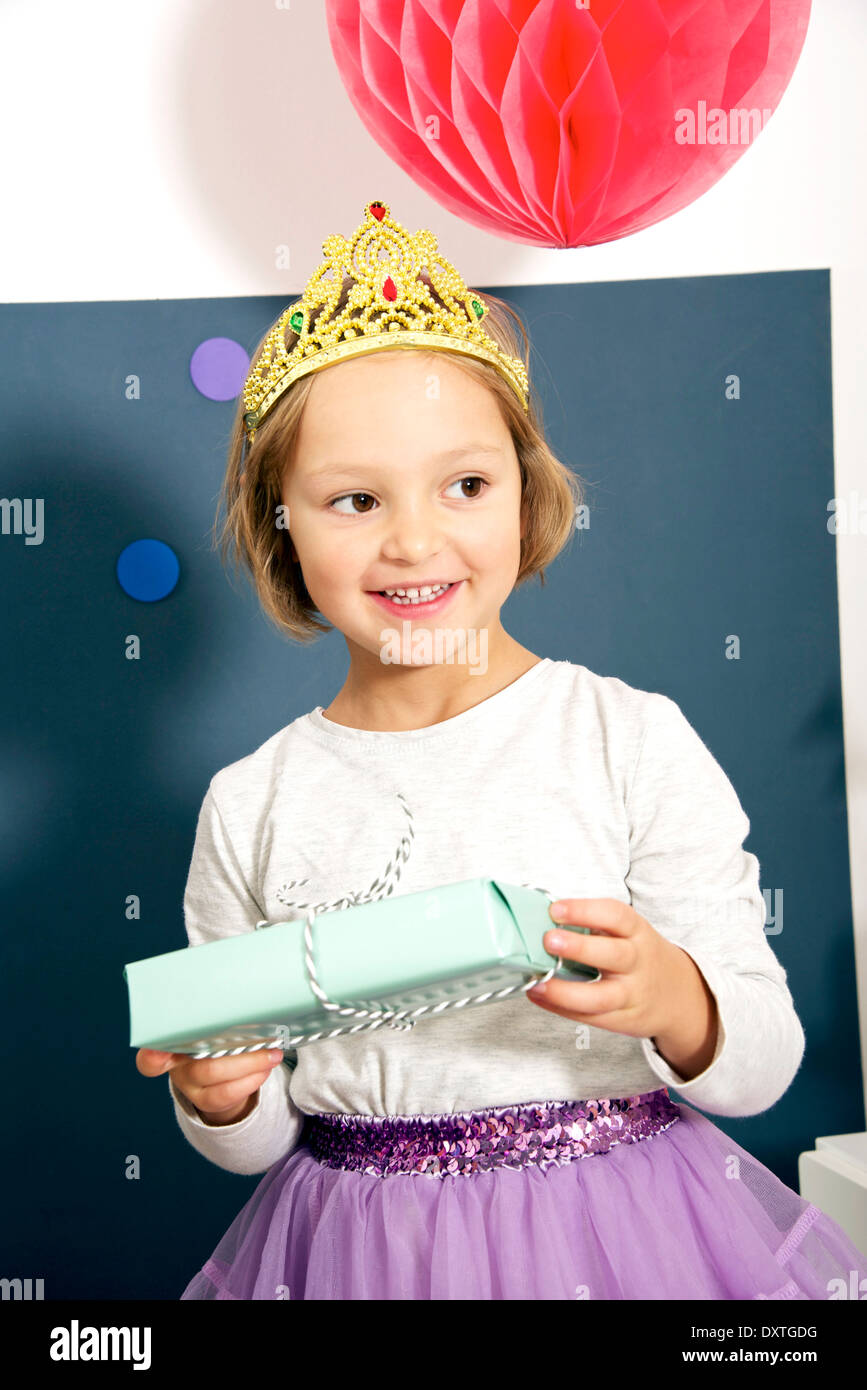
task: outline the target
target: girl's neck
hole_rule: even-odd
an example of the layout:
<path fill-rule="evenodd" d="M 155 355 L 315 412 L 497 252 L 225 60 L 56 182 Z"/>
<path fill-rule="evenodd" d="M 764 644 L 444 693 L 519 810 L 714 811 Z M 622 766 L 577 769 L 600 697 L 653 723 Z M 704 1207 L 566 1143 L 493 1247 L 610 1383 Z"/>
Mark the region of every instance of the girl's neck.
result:
<path fill-rule="evenodd" d="M 369 654 L 370 662 L 359 662 L 354 656 L 345 684 L 330 705 L 321 712 L 332 722 L 356 729 L 380 732 L 398 732 L 427 728 L 463 713 L 512 684 L 542 659 L 504 633 L 505 640 L 483 672 L 475 672 L 470 666 L 458 664 L 408 668 L 384 665 Z"/>

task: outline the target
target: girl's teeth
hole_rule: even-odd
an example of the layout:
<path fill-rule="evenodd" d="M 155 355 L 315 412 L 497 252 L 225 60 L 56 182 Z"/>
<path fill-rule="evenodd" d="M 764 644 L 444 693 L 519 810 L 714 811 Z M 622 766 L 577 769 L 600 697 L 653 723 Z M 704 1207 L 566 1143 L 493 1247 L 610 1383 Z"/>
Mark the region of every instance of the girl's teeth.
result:
<path fill-rule="evenodd" d="M 442 585 L 435 588 L 424 586 L 420 590 L 414 589 L 393 592 L 383 591 L 385 595 L 392 602 L 403 606 L 429 602 L 444 593 L 452 585 Z"/>

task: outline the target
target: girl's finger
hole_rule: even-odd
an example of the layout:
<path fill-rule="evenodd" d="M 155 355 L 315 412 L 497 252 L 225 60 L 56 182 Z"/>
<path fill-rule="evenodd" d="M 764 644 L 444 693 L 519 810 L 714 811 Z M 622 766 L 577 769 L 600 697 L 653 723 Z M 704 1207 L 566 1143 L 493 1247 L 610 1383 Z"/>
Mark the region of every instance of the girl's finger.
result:
<path fill-rule="evenodd" d="M 601 936 L 590 936 L 565 929 L 552 933 L 547 933 L 543 938 L 543 945 L 549 954 L 597 968 L 605 972 L 624 973 L 633 968 L 635 955 L 631 943 L 621 938 Z"/>
<path fill-rule="evenodd" d="M 616 899 L 609 898 L 593 899 L 570 898 L 560 900 L 550 905 L 549 914 L 553 920 L 570 925 L 585 926 L 624 936 L 633 934 L 639 917 L 632 908 Z"/>
<path fill-rule="evenodd" d="M 557 1011 L 562 1010 L 570 1014 L 581 1015 L 591 1019 L 596 1016 L 620 1011 L 624 1008 L 623 986 L 620 981 L 603 979 L 595 982 L 571 982 L 552 979 L 545 984 L 542 994 L 527 991 L 527 996 L 541 1007 Z"/>
<path fill-rule="evenodd" d="M 259 1071 L 214 1085 L 192 1087 L 194 1098 L 193 1103 L 199 1108 L 207 1112 L 217 1113 L 237 1104 L 262 1086 L 267 1081 L 270 1071 L 261 1071 L 261 1061 Z"/>
<path fill-rule="evenodd" d="M 170 1071 L 187 1059 L 184 1055 L 151 1049 L 140 1049 L 136 1055 L 136 1067 L 144 1076 L 156 1076 Z"/>
<path fill-rule="evenodd" d="M 272 1051 L 264 1049 L 246 1054 L 239 1054 L 233 1057 L 195 1059 L 189 1069 L 189 1075 L 196 1085 L 207 1086 L 233 1081 L 240 1078 L 246 1078 L 255 1073 L 265 1071 L 266 1076 L 282 1059 L 282 1053 L 278 1051 L 272 1055 Z"/>

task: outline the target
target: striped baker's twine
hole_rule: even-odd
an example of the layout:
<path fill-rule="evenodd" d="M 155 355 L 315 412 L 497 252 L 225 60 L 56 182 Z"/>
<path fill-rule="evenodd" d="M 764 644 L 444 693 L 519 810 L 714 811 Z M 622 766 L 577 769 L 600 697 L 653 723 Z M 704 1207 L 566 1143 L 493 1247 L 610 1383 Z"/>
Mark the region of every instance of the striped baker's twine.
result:
<path fill-rule="evenodd" d="M 285 1036 L 275 1042 L 284 1050 L 341 1035 L 373 1030 L 387 1023 L 392 1027 L 401 1030 L 411 1029 L 423 1014 L 435 1015 L 450 1007 L 458 1008 L 504 998 L 516 992 L 526 992 L 537 984 L 547 982 L 562 965 L 562 958 L 558 956 L 555 965 L 542 976 L 534 975 L 526 982 L 458 1000 L 447 1000 L 435 1005 L 424 1005 L 412 1010 L 359 1009 L 342 1005 L 330 999 L 319 984 L 313 954 L 312 928 L 315 914 L 311 906 L 307 912 L 304 931 L 305 959 L 309 986 L 324 1009 L 335 1012 L 339 1016 L 359 1018 L 368 1021 L 316 1033 Z M 265 1041 L 230 1049 L 193 1053 L 194 1057 L 217 1057 L 238 1055 L 273 1048 L 275 1041 Z M 548 890 L 525 883 L 520 886 L 544 893 L 550 902 L 555 901 Z M 259 922 L 260 927 L 268 924 Z"/>
<path fill-rule="evenodd" d="M 287 896 L 288 890 L 300 887 L 307 883 L 307 879 L 290 881 L 277 891 L 276 898 L 285 906 L 298 909 L 306 913 L 311 911 L 318 915 L 368 902 L 381 900 L 392 894 L 400 879 L 402 865 L 409 860 L 415 835 L 412 814 L 403 795 L 399 792 L 395 794 L 402 807 L 408 823 L 405 831 L 392 858 L 387 865 L 382 876 L 376 878 L 364 893 L 354 893 L 331 902 L 316 904 L 296 901 Z M 258 928 L 268 923 L 258 923 Z"/>

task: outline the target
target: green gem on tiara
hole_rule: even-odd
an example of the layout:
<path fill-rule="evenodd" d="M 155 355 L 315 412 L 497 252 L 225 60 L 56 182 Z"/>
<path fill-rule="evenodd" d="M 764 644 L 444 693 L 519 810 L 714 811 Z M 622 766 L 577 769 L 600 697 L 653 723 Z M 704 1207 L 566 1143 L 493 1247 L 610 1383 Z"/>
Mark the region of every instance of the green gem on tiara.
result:
<path fill-rule="evenodd" d="M 471 302 L 472 308 L 478 319 L 480 319 L 484 316 L 485 309 L 478 299 L 473 298 Z"/>
<path fill-rule="evenodd" d="M 303 315 L 301 311 L 297 311 L 290 317 L 290 328 L 297 334 L 299 334 L 303 326 Z"/>

